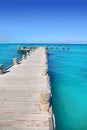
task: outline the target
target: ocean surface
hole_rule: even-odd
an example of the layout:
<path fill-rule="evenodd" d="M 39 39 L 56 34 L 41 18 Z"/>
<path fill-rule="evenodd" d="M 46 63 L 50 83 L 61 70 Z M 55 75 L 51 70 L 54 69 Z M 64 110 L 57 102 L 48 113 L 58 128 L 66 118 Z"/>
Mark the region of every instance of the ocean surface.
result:
<path fill-rule="evenodd" d="M 87 45 L 57 45 L 60 47 L 56 49 L 54 44 L 52 49 L 49 46 L 48 53 L 48 70 L 50 77 L 51 81 L 52 97 L 52 101 L 53 111 L 55 115 L 56 123 L 56 130 L 87 130 Z M 5 68 L 12 64 L 13 58 L 16 57 L 20 59 L 21 59 L 22 56 L 21 55 L 17 53 L 17 49 L 19 45 L 20 44 L 4 44 L 6 45 L 1 44 L 0 47 L 0 64 L 3 64 L 4 69 Z M 28 45 L 28 43 L 27 46 L 31 46 L 33 45 Z M 26 44 L 22 44 L 22 45 L 26 45 Z"/>
<path fill-rule="evenodd" d="M 3 66 L 3 68 L 7 68 L 9 66 L 13 64 L 13 58 L 16 58 L 21 59 L 21 54 L 20 56 L 17 52 L 17 49 L 18 45 L 16 44 L 17 45 L 11 44 L 0 44 L 0 64 L 4 65 Z"/>
<path fill-rule="evenodd" d="M 87 130 L 87 45 L 66 45 L 65 48 L 53 49 L 49 49 L 48 51 L 49 55 L 48 58 L 49 68 L 49 72 L 51 80 L 52 91 L 53 99 L 52 97 L 53 105 L 53 110 L 55 115 L 56 123 L 56 130 Z M 70 49 L 67 49 L 68 48 Z"/>

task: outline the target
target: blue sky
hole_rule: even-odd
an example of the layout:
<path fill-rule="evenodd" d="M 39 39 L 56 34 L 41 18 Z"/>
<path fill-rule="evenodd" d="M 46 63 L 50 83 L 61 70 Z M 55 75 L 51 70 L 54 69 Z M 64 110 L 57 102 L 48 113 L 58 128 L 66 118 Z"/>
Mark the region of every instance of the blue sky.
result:
<path fill-rule="evenodd" d="M 83 42 L 87 42 L 87 4 L 86 0 L 0 0 L 0 40 L 1 44 L 3 41 L 4 43 L 11 42 L 31 42 L 35 43 L 40 42 L 47 43 L 51 42 L 55 43 L 64 42 L 79 42 L 77 43 Z"/>

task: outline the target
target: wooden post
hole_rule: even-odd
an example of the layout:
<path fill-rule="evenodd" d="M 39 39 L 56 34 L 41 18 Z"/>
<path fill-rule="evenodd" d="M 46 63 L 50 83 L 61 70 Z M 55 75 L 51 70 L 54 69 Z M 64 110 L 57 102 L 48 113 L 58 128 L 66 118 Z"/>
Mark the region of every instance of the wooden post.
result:
<path fill-rule="evenodd" d="M 13 65 L 17 65 L 18 63 L 18 59 L 17 58 L 13 58 Z"/>
<path fill-rule="evenodd" d="M 41 111 L 49 111 L 50 101 L 50 93 L 48 92 L 41 92 L 40 95 L 40 107 Z"/>
<path fill-rule="evenodd" d="M 29 56 L 29 51 L 27 51 L 27 56 Z"/>
<path fill-rule="evenodd" d="M 3 74 L 3 68 L 1 63 L 0 66 L 0 74 Z"/>
<path fill-rule="evenodd" d="M 30 54 L 32 54 L 32 50 L 30 50 Z"/>
<path fill-rule="evenodd" d="M 26 59 L 26 55 L 24 53 L 22 59 Z"/>

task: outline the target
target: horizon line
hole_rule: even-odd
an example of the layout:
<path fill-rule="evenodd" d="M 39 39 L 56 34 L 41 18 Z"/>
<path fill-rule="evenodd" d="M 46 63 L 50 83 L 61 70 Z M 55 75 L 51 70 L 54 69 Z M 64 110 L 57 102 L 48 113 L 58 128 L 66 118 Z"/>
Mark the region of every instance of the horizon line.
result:
<path fill-rule="evenodd" d="M 40 42 L 42 43 L 38 42 L 40 43 L 36 42 L 32 42 L 34 43 L 28 42 L 13 42 L 1 43 L 0 41 L 0 44 L 70 44 L 68 45 L 77 44 L 87 44 L 87 42 L 82 42 L 78 43 L 74 42 L 70 43 L 71 42 L 67 43 L 68 42 L 64 43 L 63 42 L 57 43 L 55 43 L 51 42 L 53 43 L 49 42 Z"/>

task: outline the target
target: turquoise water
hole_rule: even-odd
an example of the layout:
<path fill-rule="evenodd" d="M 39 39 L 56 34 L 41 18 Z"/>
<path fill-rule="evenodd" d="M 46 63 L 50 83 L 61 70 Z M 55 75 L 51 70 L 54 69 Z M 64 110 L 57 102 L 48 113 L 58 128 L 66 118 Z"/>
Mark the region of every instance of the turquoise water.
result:
<path fill-rule="evenodd" d="M 49 72 L 51 79 L 52 92 L 53 98 L 52 97 L 53 103 L 53 110 L 55 115 L 56 123 L 56 130 L 87 130 L 87 47 L 86 45 L 66 45 L 66 47 L 68 46 L 70 48 L 68 51 L 67 47 L 66 49 L 63 50 L 62 48 L 56 49 L 50 49 L 47 51 L 51 54 L 48 56 L 49 66 Z"/>
<path fill-rule="evenodd" d="M 3 66 L 3 68 L 5 68 L 12 64 L 13 62 L 13 58 L 16 58 L 21 59 L 21 54 L 20 56 L 17 52 L 17 49 L 18 45 L 10 44 L 0 44 L 0 64 L 4 65 Z"/>

